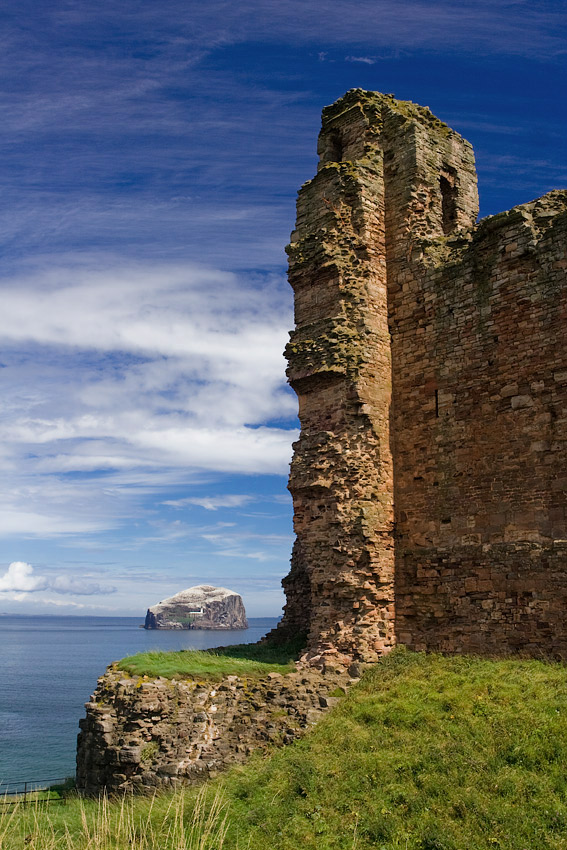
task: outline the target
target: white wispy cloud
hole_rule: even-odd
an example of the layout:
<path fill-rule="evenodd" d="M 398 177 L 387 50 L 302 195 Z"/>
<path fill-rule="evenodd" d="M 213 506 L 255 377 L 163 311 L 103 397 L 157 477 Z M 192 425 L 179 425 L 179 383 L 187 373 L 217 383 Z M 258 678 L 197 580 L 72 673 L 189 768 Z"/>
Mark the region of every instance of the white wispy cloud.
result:
<path fill-rule="evenodd" d="M 18 508 L 19 503 L 26 504 L 19 494 L 3 494 L 0 504 L 0 537 L 18 537 L 30 535 L 48 538 L 66 535 L 97 533 L 112 528 L 117 522 L 110 516 L 98 520 L 94 520 L 77 508 L 75 497 L 79 494 L 81 487 L 69 488 L 69 501 L 60 506 L 60 513 L 51 509 L 44 499 L 39 499 L 36 512 Z M 43 491 L 47 497 L 56 489 L 58 482 L 44 482 Z M 96 493 L 92 493 L 93 501 Z"/>
<path fill-rule="evenodd" d="M 560 39 L 554 28 L 563 17 L 561 7 L 552 2 L 530 3 L 525 0 L 502 0 L 497 5 L 490 0 L 464 0 L 459 4 L 446 0 L 415 0 L 401 4 L 392 0 L 327 0 L 309 4 L 301 0 L 283 0 L 276 4 L 269 0 L 245 0 L 237 6 L 214 0 L 204 5 L 192 4 L 188 6 L 178 0 L 170 0 L 156 7 L 138 8 L 136 16 L 130 15 L 127 9 L 120 13 L 115 6 L 105 2 L 97 5 L 97 19 L 86 6 L 79 6 L 72 15 L 57 13 L 57 22 L 64 20 L 66 29 L 75 31 L 78 26 L 96 27 L 104 12 L 119 17 L 132 28 L 154 29 L 160 36 L 160 48 L 152 58 L 156 64 L 174 62 L 177 69 L 183 61 L 191 63 L 206 51 L 231 44 L 253 41 L 293 38 L 295 43 L 304 44 L 312 41 L 329 43 L 425 45 L 435 41 L 438 45 L 457 44 L 469 49 L 466 38 L 492 45 L 499 43 L 502 49 L 533 52 L 544 44 L 550 47 L 559 43 Z M 151 85 L 152 78 L 147 72 L 151 60 L 138 60 L 142 77 L 145 70 L 145 85 Z M 518 45 L 506 44 L 513 33 L 522 36 Z M 532 29 L 534 43 L 530 47 L 525 29 Z"/>
<path fill-rule="evenodd" d="M 204 532 L 201 537 L 214 546 L 218 555 L 225 558 L 235 558 L 251 560 L 262 562 L 274 562 L 285 563 L 288 559 L 282 560 L 282 553 L 289 553 L 293 539 L 291 534 L 258 533 L 242 531 L 223 531 Z"/>
<path fill-rule="evenodd" d="M 116 586 L 108 584 L 103 584 L 85 579 L 64 575 L 58 575 L 48 583 L 48 589 L 60 594 L 81 595 L 101 595 L 112 594 L 116 592 Z"/>
<path fill-rule="evenodd" d="M 52 578 L 34 574 L 34 567 L 29 563 L 18 561 L 10 564 L 6 572 L 0 576 L 0 594 L 8 593 L 12 599 L 16 597 L 19 600 L 26 598 L 28 594 L 49 590 L 59 594 L 86 595 L 113 594 L 116 590 L 116 586 L 97 583 L 87 579 L 65 575 L 58 575 Z"/>
<path fill-rule="evenodd" d="M 281 278 L 243 279 L 233 274 L 192 264 L 97 264 L 83 260 L 31 271 L 3 281 L 4 310 L 0 316 L 0 339 L 4 351 L 2 375 L 5 391 L 0 399 L 0 437 L 6 486 L 0 494 L 0 534 L 55 535 L 94 531 L 116 526 L 133 506 L 132 500 L 168 482 L 180 484 L 196 471 L 286 474 L 296 430 L 293 424 L 297 402 L 285 385 L 283 350 L 292 321 L 290 299 Z M 84 479 L 67 476 L 82 473 Z"/>
<path fill-rule="evenodd" d="M 215 511 L 221 508 L 227 508 L 240 507 L 251 502 L 253 498 L 249 495 L 241 494 L 230 494 L 232 495 L 216 496 L 189 497 L 176 500 L 167 500 L 162 503 L 173 507 L 180 508 L 191 505 L 202 507 L 209 511 Z"/>
<path fill-rule="evenodd" d="M 370 65 L 374 65 L 377 61 L 375 58 L 366 56 L 347 56 L 344 60 L 348 62 L 359 63 Z"/>

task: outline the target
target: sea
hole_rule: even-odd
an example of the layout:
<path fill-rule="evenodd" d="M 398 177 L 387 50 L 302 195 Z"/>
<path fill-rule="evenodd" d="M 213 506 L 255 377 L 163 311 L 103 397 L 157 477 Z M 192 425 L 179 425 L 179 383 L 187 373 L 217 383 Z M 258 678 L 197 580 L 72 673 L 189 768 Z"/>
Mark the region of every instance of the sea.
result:
<path fill-rule="evenodd" d="M 0 790 L 25 782 L 41 785 L 62 780 L 75 774 L 76 742 L 79 719 L 85 716 L 84 703 L 88 701 L 107 665 L 128 655 L 151 650 L 206 649 L 221 645 L 256 642 L 278 623 L 278 618 L 249 618 L 249 629 L 236 631 L 161 630 L 147 631 L 141 627 L 140 618 L 123 617 L 49 616 L 24 616 L 0 615 Z"/>

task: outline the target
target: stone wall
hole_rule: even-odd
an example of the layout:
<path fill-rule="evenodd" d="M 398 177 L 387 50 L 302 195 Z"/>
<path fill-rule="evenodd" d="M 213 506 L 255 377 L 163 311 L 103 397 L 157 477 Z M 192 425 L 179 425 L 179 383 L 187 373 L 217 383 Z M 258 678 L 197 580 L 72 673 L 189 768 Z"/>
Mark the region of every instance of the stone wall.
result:
<path fill-rule="evenodd" d="M 80 721 L 77 755 L 77 789 L 83 793 L 97 795 L 105 788 L 107 792 L 140 791 L 206 779 L 230 765 L 244 761 L 251 752 L 290 742 L 301 736 L 328 708 L 338 701 L 358 672 L 355 665 L 350 677 L 342 668 L 328 668 L 324 673 L 312 670 L 287 674 L 271 673 L 261 679 L 228 676 L 219 682 L 133 677 L 111 666 L 99 680 L 97 688 L 86 706 L 86 717 Z"/>
<path fill-rule="evenodd" d="M 397 548 L 396 553 L 396 629 L 399 641 L 413 648 L 452 651 L 547 653 L 567 657 L 567 349 L 565 333 L 567 314 L 567 192 L 558 192 L 480 223 L 469 246 L 449 262 L 418 267 L 419 301 L 411 290 L 392 299 L 392 351 L 396 363 L 393 418 L 395 434 Z M 395 321 L 403 310 L 404 321 Z"/>
<path fill-rule="evenodd" d="M 294 290 L 296 327 L 287 349 L 289 382 L 298 394 L 301 431 L 292 463 L 289 486 L 294 502 L 294 525 L 297 536 L 292 572 L 284 584 L 288 600 L 281 632 L 296 622 L 309 631 L 309 644 L 316 656 L 336 648 L 351 657 L 364 642 L 368 659 L 375 659 L 393 643 L 394 548 L 393 543 L 392 468 L 389 434 L 391 368 L 387 310 L 382 152 L 375 136 L 376 104 L 373 98 L 356 98 L 327 110 L 320 142 L 321 163 L 317 176 L 303 187 L 299 195 L 297 223 L 288 251 L 290 260 L 290 282 Z"/>
<path fill-rule="evenodd" d="M 298 394 L 301 431 L 289 476 L 297 538 L 290 573 L 284 583 L 288 602 L 279 632 L 300 629 L 308 632 L 306 660 L 318 665 L 329 655 L 375 660 L 397 640 L 417 649 L 494 652 L 519 651 L 567 655 L 567 529 L 567 349 L 564 330 L 567 311 L 566 252 L 567 192 L 557 192 L 476 225 L 478 203 L 472 146 L 425 109 L 381 94 L 353 90 L 323 112 L 318 174 L 299 191 L 296 231 L 291 236 L 289 279 L 294 290 L 296 326 L 287 349 L 289 382 Z"/>

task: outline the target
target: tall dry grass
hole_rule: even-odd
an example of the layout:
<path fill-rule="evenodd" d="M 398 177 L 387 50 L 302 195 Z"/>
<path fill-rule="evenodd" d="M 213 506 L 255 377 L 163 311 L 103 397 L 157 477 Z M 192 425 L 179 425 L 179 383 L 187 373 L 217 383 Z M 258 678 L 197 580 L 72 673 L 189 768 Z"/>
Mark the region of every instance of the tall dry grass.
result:
<path fill-rule="evenodd" d="M 128 795 L 111 802 L 105 795 L 97 801 L 78 799 L 72 799 L 65 805 L 48 804 L 40 802 L 24 805 L 19 801 L 6 805 L 0 805 L 0 850 L 222 850 L 227 829 L 227 816 L 221 792 L 217 791 L 212 800 L 207 800 L 204 787 L 197 795 L 189 795 L 186 790 L 180 790 L 168 797 L 157 795 L 144 801 Z"/>

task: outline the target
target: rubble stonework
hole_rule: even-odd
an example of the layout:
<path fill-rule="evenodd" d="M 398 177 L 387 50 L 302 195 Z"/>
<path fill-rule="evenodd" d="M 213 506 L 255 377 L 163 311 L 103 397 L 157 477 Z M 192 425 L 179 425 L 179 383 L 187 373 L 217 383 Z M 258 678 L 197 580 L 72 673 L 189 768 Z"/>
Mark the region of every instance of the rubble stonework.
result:
<path fill-rule="evenodd" d="M 163 678 L 133 677 L 111 666 L 99 680 L 97 688 L 86 706 L 86 717 L 80 721 L 81 731 L 78 738 L 76 783 L 79 792 L 95 795 L 104 790 L 108 792 L 139 791 L 199 781 L 211 777 L 229 765 L 243 762 L 251 752 L 291 742 L 301 736 L 323 713 L 340 699 L 352 680 L 343 669 L 328 669 L 325 675 L 309 670 L 287 674 L 270 673 L 262 678 L 227 676 L 219 682 L 186 679 L 172 680 Z"/>
<path fill-rule="evenodd" d="M 567 657 L 567 347 L 564 340 L 567 315 L 567 192 L 559 191 L 476 224 L 478 202 L 472 146 L 421 106 L 357 88 L 323 111 L 318 173 L 299 192 L 296 227 L 288 250 L 297 324 L 286 350 L 289 380 L 298 395 L 301 429 L 289 475 L 297 537 L 289 576 L 283 581 L 288 603 L 277 635 L 299 630 L 307 631 L 307 659 L 316 665 L 331 653 L 374 661 L 397 641 L 414 648 L 450 651 L 550 653 Z"/>

